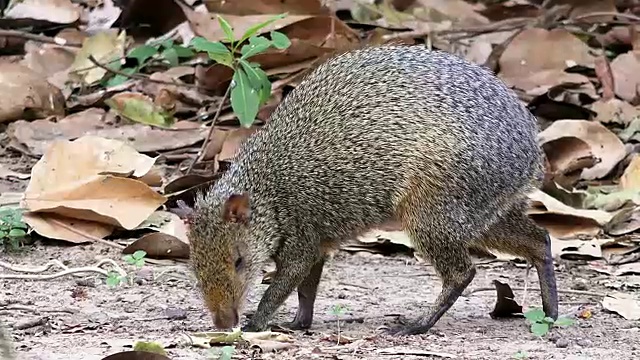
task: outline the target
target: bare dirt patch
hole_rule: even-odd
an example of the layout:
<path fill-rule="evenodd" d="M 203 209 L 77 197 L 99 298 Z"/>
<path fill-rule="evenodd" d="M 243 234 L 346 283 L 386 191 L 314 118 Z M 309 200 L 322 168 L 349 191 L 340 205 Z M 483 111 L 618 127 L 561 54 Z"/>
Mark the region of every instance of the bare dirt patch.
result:
<path fill-rule="evenodd" d="M 235 352 L 242 359 L 423 359 L 431 357 L 407 355 L 384 355 L 377 352 L 382 349 L 429 351 L 456 355 L 458 359 L 510 359 L 519 351 L 525 351 L 529 359 L 634 359 L 640 357 L 640 323 L 628 321 L 602 310 L 595 299 L 580 295 L 561 294 L 560 314 L 573 315 L 588 306 L 594 315 L 589 319 L 579 319 L 572 327 L 555 329 L 546 338 L 540 339 L 531 334 L 524 319 L 492 320 L 488 315 L 495 303 L 495 292 L 478 292 L 467 298 L 462 297 L 428 334 L 402 338 L 391 337 L 376 328 L 397 323 L 397 314 L 411 319 L 419 316 L 438 293 L 441 284 L 432 269 L 407 256 L 384 257 L 376 255 L 363 256 L 340 252 L 326 267 L 315 308 L 315 321 L 311 331 L 294 333 L 295 343 L 291 348 L 276 354 L 258 354 L 248 350 Z M 41 325 L 11 330 L 20 359 L 100 359 L 115 352 L 127 350 L 134 340 L 152 340 L 164 343 L 172 360 L 205 358 L 206 350 L 180 345 L 183 334 L 213 330 L 212 322 L 200 299 L 193 277 L 187 265 L 179 265 L 157 278 L 167 268 L 147 264 L 138 274 L 135 285 L 108 289 L 101 277 L 75 278 L 70 276 L 46 281 L 9 280 L 0 282 L 1 302 L 24 306 L 17 309 L 3 311 L 3 321 L 14 326 L 40 319 Z M 3 260 L 14 264 L 35 266 L 42 265 L 51 259 L 58 259 L 70 267 L 89 266 L 104 257 L 120 259 L 118 251 L 101 245 L 67 246 L 38 244 L 18 254 L 2 254 Z M 492 280 L 497 279 L 514 287 L 522 287 L 525 269 L 507 263 L 481 264 L 471 288 L 490 286 Z M 594 278 L 596 274 L 579 265 L 568 268 L 561 262 L 558 268 L 558 289 L 570 289 L 586 282 L 591 291 L 603 291 Z M 336 303 L 348 307 L 341 321 L 342 334 L 358 339 L 351 344 L 338 346 L 329 337 L 337 332 L 336 317 L 329 312 Z M 293 294 L 275 318 L 276 322 L 290 321 L 295 313 L 297 298 Z M 248 300 L 248 311 L 253 311 L 267 285 L 256 285 Z M 540 302 L 538 292 L 531 291 L 528 304 L 537 306 Z M 531 271 L 531 287 L 537 287 L 536 273 Z M 516 292 L 517 300 L 521 301 L 521 292 Z"/>

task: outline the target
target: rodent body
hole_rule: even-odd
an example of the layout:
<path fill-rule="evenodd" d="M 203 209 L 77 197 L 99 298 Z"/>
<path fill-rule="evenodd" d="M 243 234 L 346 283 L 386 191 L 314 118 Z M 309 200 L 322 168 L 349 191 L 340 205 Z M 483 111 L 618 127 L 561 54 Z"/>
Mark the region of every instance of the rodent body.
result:
<path fill-rule="evenodd" d="M 417 252 L 430 259 L 444 284 L 434 310 L 397 334 L 425 333 L 448 310 L 476 274 L 467 250 L 471 246 L 491 248 L 522 256 L 536 266 L 540 279 L 544 309 L 548 316 L 557 317 L 557 294 L 548 234 L 526 216 L 527 193 L 539 186 L 543 174 L 536 119 L 507 87 L 487 70 L 450 54 L 426 50 L 418 46 L 381 46 L 346 52 L 317 67 L 276 109 L 266 125 L 243 143 L 230 169 L 219 179 L 209 192 L 198 195 L 190 232 L 191 258 L 207 304 L 218 327 L 236 327 L 249 284 L 259 275 L 262 263 L 273 257 L 278 271 L 245 329 L 261 330 L 293 290 L 298 289 L 299 307 L 292 328 L 310 327 L 317 288 L 325 258 L 323 249 L 335 246 L 367 230 L 390 221 L 398 221 L 414 243 Z"/>

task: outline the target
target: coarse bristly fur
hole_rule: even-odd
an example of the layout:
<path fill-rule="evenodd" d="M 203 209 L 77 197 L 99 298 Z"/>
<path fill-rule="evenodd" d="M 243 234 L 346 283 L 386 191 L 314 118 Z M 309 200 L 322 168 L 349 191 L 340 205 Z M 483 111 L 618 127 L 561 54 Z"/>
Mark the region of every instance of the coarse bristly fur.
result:
<path fill-rule="evenodd" d="M 296 329 L 308 328 L 312 324 L 314 302 L 327 250 L 371 228 L 397 219 L 420 253 L 431 261 L 442 280 L 442 290 L 432 310 L 395 334 L 414 334 L 427 332 L 452 305 L 476 274 L 468 250 L 471 245 L 495 249 L 524 257 L 536 267 L 539 276 L 544 310 L 552 319 L 557 317 L 557 292 L 548 234 L 526 216 L 527 193 L 539 186 L 543 176 L 542 153 L 536 141 L 537 121 L 510 89 L 486 69 L 444 52 L 430 51 L 420 46 L 381 46 L 350 51 L 333 58 L 316 68 L 274 111 L 269 122 L 242 145 L 232 166 L 208 192 L 198 195 L 190 232 L 191 258 L 206 303 L 218 328 L 236 327 L 248 286 L 256 279 L 264 262 L 273 257 L 278 271 L 244 330 L 264 330 L 277 309 L 297 287 L 299 305 L 296 317 L 289 326 Z"/>

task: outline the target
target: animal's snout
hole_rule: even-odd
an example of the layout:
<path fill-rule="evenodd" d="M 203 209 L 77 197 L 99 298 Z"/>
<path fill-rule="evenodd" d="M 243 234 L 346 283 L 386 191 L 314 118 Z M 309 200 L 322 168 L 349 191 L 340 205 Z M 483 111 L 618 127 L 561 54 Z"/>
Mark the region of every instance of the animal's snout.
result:
<path fill-rule="evenodd" d="M 233 328 L 237 326 L 239 322 L 239 316 L 237 310 L 234 308 L 230 308 L 226 309 L 217 310 L 214 317 L 214 322 L 217 328 L 222 329 L 228 329 Z"/>

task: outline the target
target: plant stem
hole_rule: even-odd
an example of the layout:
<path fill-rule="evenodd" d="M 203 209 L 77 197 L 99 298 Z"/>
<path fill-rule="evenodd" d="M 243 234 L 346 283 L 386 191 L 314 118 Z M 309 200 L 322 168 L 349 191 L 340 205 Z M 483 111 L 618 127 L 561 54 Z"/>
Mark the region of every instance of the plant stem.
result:
<path fill-rule="evenodd" d="M 211 126 L 206 138 L 204 139 L 203 144 L 196 156 L 196 157 L 187 170 L 185 175 L 189 174 L 197 163 L 202 160 L 202 156 L 203 157 L 208 144 L 211 138 L 217 121 L 221 112 L 223 106 L 226 100 L 229 96 L 232 85 L 232 83 L 230 83 L 225 92 L 221 100 L 215 113 L 212 121 Z"/>

